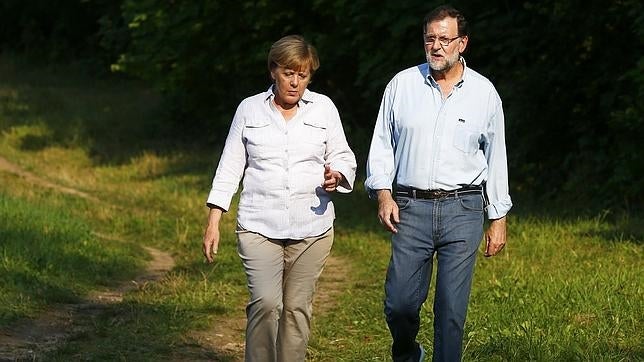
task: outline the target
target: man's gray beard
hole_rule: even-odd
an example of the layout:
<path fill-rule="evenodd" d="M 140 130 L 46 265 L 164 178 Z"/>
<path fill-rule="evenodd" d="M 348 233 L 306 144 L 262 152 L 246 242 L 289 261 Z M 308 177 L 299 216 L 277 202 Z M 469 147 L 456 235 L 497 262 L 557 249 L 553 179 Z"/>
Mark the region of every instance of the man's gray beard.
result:
<path fill-rule="evenodd" d="M 440 67 L 436 65 L 435 65 L 429 60 L 428 59 L 428 63 L 430 67 L 433 71 L 440 72 L 441 72 L 447 69 L 448 68 L 447 65 L 449 64 L 445 63 Z"/>
<path fill-rule="evenodd" d="M 458 57 L 453 61 L 455 62 L 451 62 L 450 63 L 451 59 L 445 58 L 445 62 L 440 66 L 438 65 L 432 64 L 431 60 L 431 56 L 430 54 L 426 54 L 426 59 L 429 66 L 433 71 L 439 72 L 443 72 L 450 69 L 457 63 L 458 63 L 459 57 Z"/>

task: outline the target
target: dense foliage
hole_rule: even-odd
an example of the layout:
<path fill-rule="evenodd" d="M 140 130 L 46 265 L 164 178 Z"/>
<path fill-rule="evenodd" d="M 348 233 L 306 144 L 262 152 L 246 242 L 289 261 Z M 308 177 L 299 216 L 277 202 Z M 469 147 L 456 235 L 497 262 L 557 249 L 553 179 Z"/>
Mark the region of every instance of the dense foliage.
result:
<path fill-rule="evenodd" d="M 284 34 L 301 33 L 318 48 L 322 65 L 310 88 L 328 94 L 338 105 L 353 145 L 364 158 L 381 93 L 388 79 L 399 70 L 422 62 L 421 23 L 424 14 L 440 2 L 415 0 L 374 2 L 365 0 L 261 1 L 227 1 L 207 0 L 196 2 L 158 0 L 70 1 L 59 3 L 11 1 L 0 4 L 1 29 L 0 38 L 3 47 L 31 51 L 36 48 L 55 55 L 67 49 L 91 49 L 95 59 L 109 59 L 109 69 L 149 80 L 167 95 L 172 120 L 185 137 L 213 142 L 222 140 L 238 101 L 269 87 L 265 58 L 270 44 Z M 505 103 L 512 188 L 535 195 L 593 200 L 596 206 L 623 205 L 640 208 L 644 200 L 644 161 L 640 149 L 644 112 L 644 60 L 642 56 L 644 33 L 644 5 L 636 0 L 458 1 L 452 3 L 462 9 L 471 24 L 470 44 L 466 56 L 469 66 L 490 78 L 496 85 Z"/>
<path fill-rule="evenodd" d="M 36 59 L 58 62 L 90 57 L 105 61 L 107 55 L 114 54 L 99 46 L 102 37 L 101 25 L 98 20 L 104 17 L 113 18 L 120 15 L 120 2 L 107 0 L 66 0 L 53 2 L 44 0 L 7 0 L 0 2 L 0 49 L 26 53 Z"/>

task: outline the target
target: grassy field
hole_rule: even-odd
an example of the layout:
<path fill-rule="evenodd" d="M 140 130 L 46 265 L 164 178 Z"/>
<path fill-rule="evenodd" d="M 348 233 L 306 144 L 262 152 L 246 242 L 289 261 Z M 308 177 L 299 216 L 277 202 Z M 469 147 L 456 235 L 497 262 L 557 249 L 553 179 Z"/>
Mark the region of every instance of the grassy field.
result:
<path fill-rule="evenodd" d="M 140 272 L 148 258 L 142 247 L 151 246 L 170 252 L 178 265 L 164 279 L 133 291 L 93 321 L 93 329 L 69 341 L 43 359 L 57 361 L 80 360 L 192 360 L 196 349 L 190 336 L 195 332 L 208 334 L 217 322 L 242 315 L 246 298 L 245 279 L 234 246 L 234 210 L 223 218 L 222 241 L 216 264 L 204 265 L 199 247 L 207 210 L 203 206 L 219 150 L 177 145 L 163 137 L 161 99 L 141 85 L 130 81 L 97 79 L 72 67 L 19 67 L 11 58 L 0 58 L 0 156 L 51 183 L 78 190 L 95 197 L 90 200 L 38 185 L 8 172 L 0 172 L 0 329 L 62 303 L 74 303 L 93 291 L 108 288 Z M 573 211 L 544 212 L 518 203 L 509 220 L 509 245 L 499 257 L 478 260 L 466 329 L 464 358 L 468 361 L 644 361 L 643 220 L 641 215 L 589 211 L 581 204 Z M 389 361 L 389 336 L 382 313 L 383 281 L 389 254 L 389 236 L 377 225 L 374 205 L 359 187 L 352 195 L 337 197 L 337 234 L 333 254 L 352 264 L 344 288 L 325 314 L 315 316 L 309 356 L 309 361 Z M 420 343 L 431 350 L 431 299 L 423 311 Z M 235 355 L 198 349 L 202 359 L 235 361 Z"/>

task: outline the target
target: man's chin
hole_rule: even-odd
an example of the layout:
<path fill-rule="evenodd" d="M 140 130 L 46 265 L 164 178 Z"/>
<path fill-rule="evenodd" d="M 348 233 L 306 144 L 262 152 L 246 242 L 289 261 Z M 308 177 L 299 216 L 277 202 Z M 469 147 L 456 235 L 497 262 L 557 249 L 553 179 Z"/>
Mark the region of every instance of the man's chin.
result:
<path fill-rule="evenodd" d="M 430 67 L 433 71 L 441 72 L 445 70 L 446 68 L 446 64 L 435 64 L 431 62 L 428 63 Z"/>

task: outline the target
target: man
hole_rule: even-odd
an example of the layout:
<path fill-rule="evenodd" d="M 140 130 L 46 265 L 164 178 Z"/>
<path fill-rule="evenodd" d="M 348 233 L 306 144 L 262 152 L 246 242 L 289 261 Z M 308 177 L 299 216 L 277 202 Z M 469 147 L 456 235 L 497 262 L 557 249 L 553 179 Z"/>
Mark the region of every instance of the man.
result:
<path fill-rule="evenodd" d="M 427 63 L 404 70 L 396 75 L 386 87 L 376 122 L 367 165 L 366 187 L 372 197 L 378 196 L 378 219 L 392 234 L 392 253 L 385 283 L 385 315 L 393 339 L 392 354 L 394 361 L 422 361 L 426 351 L 415 341 L 420 325 L 419 311 L 427 297 L 434 254 L 437 260 L 436 292 L 434 302 L 434 361 L 460 361 L 462 352 L 462 338 L 476 254 L 483 234 L 483 214 L 485 209 L 491 222 L 486 234 L 485 256 L 495 256 L 506 244 L 506 215 L 512 205 L 508 190 L 507 162 L 504 135 L 504 118 L 501 101 L 494 87 L 487 79 L 467 67 L 462 55 L 468 44 L 467 22 L 461 13 L 452 7 L 442 6 L 429 13 L 422 24 Z"/>

